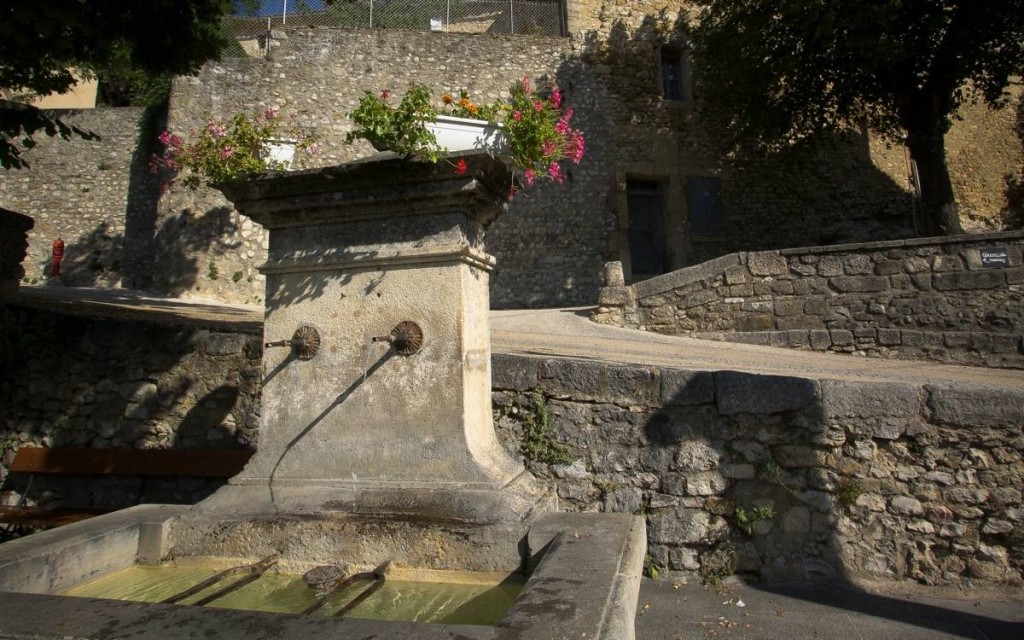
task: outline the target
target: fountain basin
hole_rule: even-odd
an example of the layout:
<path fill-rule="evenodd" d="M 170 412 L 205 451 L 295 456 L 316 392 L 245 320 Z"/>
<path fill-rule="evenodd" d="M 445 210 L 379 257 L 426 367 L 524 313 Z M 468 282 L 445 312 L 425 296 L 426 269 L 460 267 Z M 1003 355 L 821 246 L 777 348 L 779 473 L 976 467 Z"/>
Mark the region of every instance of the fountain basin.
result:
<path fill-rule="evenodd" d="M 360 524 L 372 530 L 372 521 L 345 521 L 346 527 L 326 526 L 329 533 L 314 541 L 302 541 L 291 527 L 325 528 L 325 517 L 305 523 L 293 517 L 278 525 L 291 532 L 294 545 L 278 548 L 285 570 L 299 573 L 315 564 L 341 562 L 370 567 L 388 551 L 426 560 L 418 566 L 396 561 L 396 570 L 466 568 L 448 565 L 460 561 L 459 555 L 443 556 L 435 552 L 460 535 L 480 548 L 480 559 L 488 549 L 497 557 L 517 557 L 526 579 L 521 592 L 495 626 L 312 617 L 303 615 L 60 596 L 81 584 L 135 565 L 154 565 L 175 557 L 183 564 L 202 562 L 204 557 L 224 558 L 230 544 L 240 544 L 244 536 L 238 532 L 261 530 L 269 521 L 221 521 L 216 528 L 197 528 L 194 507 L 171 505 L 143 505 L 16 540 L 0 546 L 0 637 L 69 638 L 142 637 L 185 638 L 197 633 L 210 637 L 283 638 L 328 634 L 349 638 L 594 638 L 631 638 L 646 539 L 643 518 L 621 514 L 543 514 L 534 521 L 514 551 L 496 549 L 494 532 L 438 528 L 435 523 L 407 522 L 403 528 L 390 529 L 392 539 L 373 552 L 369 551 L 370 533 L 359 533 Z M 191 545 L 201 538 L 212 543 L 205 549 L 193 546 L 188 556 L 180 554 L 179 540 Z M 246 564 L 258 559 L 259 553 L 234 556 L 227 562 Z M 353 554 L 360 549 L 367 555 L 337 557 L 343 549 Z M 218 543 L 214 530 L 231 533 Z M 268 544 L 257 536 L 250 538 L 258 545 Z"/>

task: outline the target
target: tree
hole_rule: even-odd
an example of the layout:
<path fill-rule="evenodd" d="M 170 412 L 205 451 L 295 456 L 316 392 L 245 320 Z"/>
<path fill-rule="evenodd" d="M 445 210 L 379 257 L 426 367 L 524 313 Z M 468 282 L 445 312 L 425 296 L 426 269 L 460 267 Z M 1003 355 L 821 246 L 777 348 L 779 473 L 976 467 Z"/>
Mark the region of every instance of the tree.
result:
<path fill-rule="evenodd" d="M 895 139 L 904 138 L 920 174 L 925 233 L 932 236 L 962 232 L 946 161 L 944 138 L 963 103 L 983 100 L 994 109 L 1005 105 L 1010 78 L 1024 71 L 1024 0 L 697 0 L 702 12 L 693 33 L 695 53 L 704 67 L 702 89 L 710 104 L 721 104 L 734 141 L 752 141 L 766 149 L 830 129 L 866 123 L 872 130 Z"/>
<path fill-rule="evenodd" d="M 97 70 L 130 67 L 155 76 L 166 74 L 195 74 L 204 62 L 217 58 L 226 41 L 221 20 L 233 7 L 233 0 L 5 0 L 0 6 L 0 88 L 42 95 L 66 91 L 75 84 L 73 69 L 95 74 Z M 74 133 L 88 137 L 88 133 L 65 124 L 58 118 L 34 108 L 0 100 L 0 168 L 24 167 L 19 148 L 34 146 L 33 135 L 38 131 L 67 138 Z"/>

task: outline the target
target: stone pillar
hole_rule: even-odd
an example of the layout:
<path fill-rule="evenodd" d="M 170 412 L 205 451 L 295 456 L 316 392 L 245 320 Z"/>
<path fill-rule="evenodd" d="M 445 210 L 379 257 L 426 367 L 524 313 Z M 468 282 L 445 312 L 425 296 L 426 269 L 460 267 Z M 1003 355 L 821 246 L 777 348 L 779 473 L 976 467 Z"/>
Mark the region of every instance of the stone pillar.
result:
<path fill-rule="evenodd" d="M 639 325 L 639 316 L 635 292 L 633 288 L 625 285 L 623 266 L 619 260 L 605 263 L 602 275 L 604 286 L 599 290 L 598 307 L 591 315 L 592 321 L 601 324 L 605 324 L 623 327 L 634 327 Z"/>
<path fill-rule="evenodd" d="M 432 164 L 388 157 L 317 170 L 275 174 L 222 189 L 239 211 L 267 228 L 270 239 L 268 262 L 261 269 L 267 278 L 265 341 L 289 340 L 300 327 L 312 327 L 321 338 L 317 354 L 305 360 L 290 347 L 266 347 L 258 451 L 243 473 L 230 482 L 235 491 L 246 489 L 252 500 L 271 499 L 276 510 L 416 515 L 475 522 L 518 520 L 547 500 L 523 467 L 504 452 L 492 425 L 488 281 L 495 260 L 484 251 L 484 228 L 501 213 L 512 177 L 504 166 L 485 154 L 465 154 L 469 170 L 461 176 L 447 163 Z M 413 322 L 423 331 L 422 347 L 406 356 L 373 337 L 389 335 L 401 322 Z"/>
<path fill-rule="evenodd" d="M 14 296 L 17 292 L 20 281 L 25 274 L 22 264 L 27 254 L 28 244 L 28 233 L 34 226 L 34 221 L 31 217 L 6 209 L 0 208 L 0 298 Z"/>

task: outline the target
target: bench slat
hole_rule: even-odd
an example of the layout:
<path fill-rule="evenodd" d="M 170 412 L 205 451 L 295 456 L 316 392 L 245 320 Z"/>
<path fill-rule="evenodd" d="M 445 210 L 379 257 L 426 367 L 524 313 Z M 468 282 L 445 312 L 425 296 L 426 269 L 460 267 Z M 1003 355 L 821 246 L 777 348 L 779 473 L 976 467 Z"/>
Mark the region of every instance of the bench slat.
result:
<path fill-rule="evenodd" d="M 8 468 L 9 472 L 46 474 L 114 475 L 218 477 L 231 477 L 240 472 L 252 454 L 252 450 L 119 449 L 21 447 Z"/>

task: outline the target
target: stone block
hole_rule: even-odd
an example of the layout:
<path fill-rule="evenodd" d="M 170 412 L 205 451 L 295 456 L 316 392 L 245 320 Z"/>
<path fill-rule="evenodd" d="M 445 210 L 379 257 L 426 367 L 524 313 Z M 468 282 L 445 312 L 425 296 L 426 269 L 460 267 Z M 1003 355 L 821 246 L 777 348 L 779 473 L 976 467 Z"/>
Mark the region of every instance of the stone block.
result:
<path fill-rule="evenodd" d="M 809 330 L 809 341 L 812 349 L 822 351 L 826 350 L 832 345 L 831 337 L 829 331 L 821 329 Z"/>
<path fill-rule="evenodd" d="M 951 349 L 966 350 L 970 343 L 970 334 L 967 332 L 961 332 L 952 331 L 943 333 L 943 344 Z"/>
<path fill-rule="evenodd" d="M 804 329 L 787 330 L 787 341 L 790 346 L 795 347 L 805 347 L 809 346 L 809 330 Z"/>
<path fill-rule="evenodd" d="M 915 274 L 911 276 L 911 283 L 914 288 L 919 291 L 928 291 L 932 290 L 932 285 L 931 274 L 927 273 L 923 273 L 921 274 Z"/>
<path fill-rule="evenodd" d="M 662 369 L 661 374 L 661 386 L 660 393 L 661 403 L 665 406 L 683 406 L 710 403 L 714 401 L 714 384 L 712 372 L 698 372 L 668 369 Z"/>
<path fill-rule="evenodd" d="M 899 345 L 901 337 L 899 329 L 884 329 L 880 328 L 877 332 L 878 343 L 885 346 L 892 346 Z"/>
<path fill-rule="evenodd" d="M 748 254 L 747 265 L 751 273 L 756 276 L 770 276 L 786 274 L 788 271 L 788 264 L 785 257 L 773 252 L 753 252 Z"/>
<path fill-rule="evenodd" d="M 757 332 L 770 330 L 774 328 L 774 318 L 771 314 L 748 313 L 736 317 L 734 321 L 734 326 L 736 331 L 745 332 Z"/>
<path fill-rule="evenodd" d="M 742 298 L 749 297 L 754 295 L 754 289 L 753 284 L 748 283 L 744 284 L 736 285 L 728 287 L 728 296 L 733 297 Z"/>
<path fill-rule="evenodd" d="M 915 257 L 906 258 L 903 264 L 903 268 L 905 272 L 911 274 L 928 273 L 931 269 L 929 261 L 922 257 Z"/>
<path fill-rule="evenodd" d="M 811 514 L 809 509 L 805 507 L 791 507 L 785 514 L 782 519 L 782 530 L 787 533 L 809 533 L 811 529 Z"/>
<path fill-rule="evenodd" d="M 838 257 L 832 256 L 823 256 L 818 264 L 818 274 L 821 276 L 830 278 L 842 275 L 843 271 L 842 262 Z"/>
<path fill-rule="evenodd" d="M 889 278 L 878 276 L 840 276 L 830 280 L 831 286 L 837 290 L 844 293 L 857 292 L 879 292 L 889 289 Z"/>
<path fill-rule="evenodd" d="M 805 302 L 802 298 L 795 298 L 782 297 L 774 299 L 774 313 L 779 316 L 791 316 L 803 313 Z"/>
<path fill-rule="evenodd" d="M 946 272 L 955 272 L 964 270 L 964 264 L 960 257 L 955 255 L 937 255 L 933 257 L 931 264 L 932 271 L 937 273 Z"/>
<path fill-rule="evenodd" d="M 743 480 L 750 480 L 755 478 L 756 473 L 755 468 L 752 464 L 740 463 L 725 463 L 720 466 L 720 471 L 723 476 L 730 479 Z"/>
<path fill-rule="evenodd" d="M 721 473 L 716 470 L 700 471 L 687 474 L 687 494 L 691 496 L 707 496 L 718 495 L 724 493 L 728 487 L 728 481 Z"/>
<path fill-rule="evenodd" d="M 636 366 L 609 366 L 605 371 L 605 385 L 600 396 L 609 402 L 630 405 L 653 405 L 660 396 L 660 384 L 656 370 L 651 368 Z"/>
<path fill-rule="evenodd" d="M 1011 428 L 1020 426 L 1021 407 L 1024 407 L 1024 389 L 996 389 L 958 385 L 929 385 L 926 389 L 928 394 L 927 403 L 932 415 L 932 422 L 963 427 Z"/>
<path fill-rule="evenodd" d="M 707 536 L 711 515 L 700 509 L 680 507 L 664 513 L 653 514 L 649 516 L 649 540 L 656 544 L 680 545 L 702 542 Z"/>
<path fill-rule="evenodd" d="M 719 296 L 716 290 L 703 290 L 687 295 L 676 302 L 676 306 L 681 309 L 687 309 L 707 304 L 719 300 Z"/>
<path fill-rule="evenodd" d="M 675 456 L 674 463 L 676 469 L 689 473 L 697 472 L 710 471 L 718 467 L 721 457 L 721 453 L 705 441 L 701 440 L 689 440 L 681 442 Z M 667 493 L 674 493 L 672 490 Z"/>
<path fill-rule="evenodd" d="M 792 282 L 788 280 L 777 280 L 771 284 L 771 293 L 778 295 L 792 295 L 794 292 L 794 288 Z"/>
<path fill-rule="evenodd" d="M 714 376 L 717 406 L 724 416 L 739 413 L 768 414 L 796 410 L 811 404 L 817 396 L 817 385 L 814 381 L 800 378 L 779 376 L 757 375 L 731 371 L 715 371 Z"/>
<path fill-rule="evenodd" d="M 804 304 L 803 313 L 816 316 L 823 316 L 827 314 L 829 309 L 829 304 L 827 298 L 823 296 L 812 296 L 804 299 Z"/>
<path fill-rule="evenodd" d="M 864 275 L 873 273 L 873 266 L 869 256 L 862 254 L 854 254 L 843 257 L 842 262 L 843 268 L 843 272 L 848 275 Z"/>
<path fill-rule="evenodd" d="M 934 289 L 942 291 L 957 290 L 981 290 L 1005 287 L 1006 282 L 1005 275 L 999 270 L 978 271 L 943 273 L 937 273 L 932 276 L 932 284 Z"/>
<path fill-rule="evenodd" d="M 832 344 L 838 347 L 853 346 L 854 342 L 852 331 L 847 330 L 833 330 L 830 332 Z"/>
<path fill-rule="evenodd" d="M 784 445 L 773 448 L 773 456 L 780 466 L 787 468 L 801 468 L 831 466 L 835 461 L 835 454 L 821 449 L 797 445 Z"/>
<path fill-rule="evenodd" d="M 492 375 L 492 387 L 496 389 L 520 391 L 525 391 L 536 388 L 538 384 L 538 364 L 535 359 L 511 355 L 492 353 L 491 361 Z"/>
<path fill-rule="evenodd" d="M 608 306 L 624 306 L 636 304 L 635 292 L 632 288 L 623 286 L 621 287 L 604 287 L 599 290 L 598 295 L 598 304 Z"/>
<path fill-rule="evenodd" d="M 1024 283 L 1024 267 L 1016 267 L 1003 270 L 1008 284 L 1020 284 Z"/>
<path fill-rule="evenodd" d="M 879 260 L 874 266 L 874 275 L 885 276 L 899 274 L 903 272 L 903 262 L 896 260 Z"/>
<path fill-rule="evenodd" d="M 729 285 L 737 285 L 747 283 L 749 279 L 749 275 L 747 269 L 741 265 L 735 265 L 737 266 L 728 267 L 725 271 L 725 282 Z"/>
<path fill-rule="evenodd" d="M 892 289 L 901 290 L 910 290 L 913 286 L 913 281 L 912 277 L 904 274 L 897 274 L 889 276 L 889 282 Z"/>
<path fill-rule="evenodd" d="M 905 496 L 895 496 L 890 501 L 890 510 L 894 513 L 905 516 L 918 516 L 924 513 L 923 505 L 917 499 Z"/>
<path fill-rule="evenodd" d="M 911 346 L 916 347 L 923 346 L 925 342 L 924 332 L 916 330 L 900 330 L 900 341 L 903 346 Z"/>

